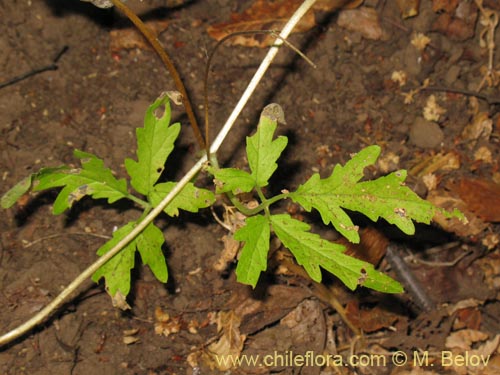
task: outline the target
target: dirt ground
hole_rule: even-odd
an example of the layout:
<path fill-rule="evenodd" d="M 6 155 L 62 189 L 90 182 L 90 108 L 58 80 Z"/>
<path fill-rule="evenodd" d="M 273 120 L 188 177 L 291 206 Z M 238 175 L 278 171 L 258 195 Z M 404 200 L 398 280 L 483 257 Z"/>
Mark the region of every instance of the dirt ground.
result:
<path fill-rule="evenodd" d="M 352 154 L 373 143 L 382 146 L 381 161 L 367 173 L 376 177 L 398 169 L 409 169 L 408 186 L 437 204 L 457 206 L 469 215 L 469 226 L 447 223 L 419 226 L 415 237 L 407 237 L 382 222 L 371 224 L 361 217 L 355 219 L 366 231 L 398 244 L 411 272 L 435 307 L 426 310 L 410 293 L 392 296 L 361 290 L 352 293 L 326 274 L 323 286 L 273 263 L 254 291 L 235 282 L 234 267 L 222 272 L 213 268 L 222 253 L 225 229 L 216 222 L 210 210 L 157 221 L 164 229 L 170 280 L 165 286 L 157 281 L 148 268 L 136 267 L 129 312 L 115 310 L 103 287 L 89 282 L 44 325 L 0 350 L 0 374 L 324 374 L 500 374 L 500 264 L 498 212 L 500 119 L 499 110 L 500 51 L 493 49 L 493 70 L 488 71 L 488 49 L 480 45 L 483 26 L 475 1 L 421 1 L 418 16 L 404 19 L 395 1 L 370 0 L 360 9 L 373 17 L 367 22 L 347 19 L 349 12 L 316 11 L 316 27 L 289 37 L 317 66 L 316 70 L 291 50 L 283 48 L 218 155 L 224 165 L 245 167 L 244 140 L 253 130 L 263 107 L 271 101 L 282 105 L 287 123 L 278 130 L 290 139 L 271 189 L 294 189 L 315 172 L 327 177 L 336 163 L 345 163 Z M 141 126 L 145 109 L 164 91 L 176 88 L 153 50 L 124 36 L 131 23 L 115 9 L 102 10 L 78 0 L 0 1 L 0 83 L 54 63 L 54 58 L 67 47 L 57 61 L 57 70 L 47 70 L 0 89 L 0 194 L 42 166 L 75 165 L 74 148 L 100 155 L 119 177 L 126 177 L 123 158 L 135 156 L 135 128 Z M 96 258 L 95 252 L 114 230 L 140 214 L 131 206 L 83 200 L 68 213 L 53 217 L 51 210 L 56 191 L 31 196 L 0 215 L 0 330 L 2 334 L 23 322 L 43 307 Z M 231 15 L 248 9 L 255 1 L 208 1 L 174 2 L 155 0 L 141 2 L 128 1 L 142 19 L 160 24 L 159 40 L 172 57 L 192 97 L 198 118 L 202 118 L 203 76 L 208 54 L 217 42 L 206 33 L 209 26 L 231 21 Z M 221 127 L 267 50 L 226 44 L 217 51 L 210 78 L 212 135 Z M 243 355 L 285 355 L 272 366 L 219 367 L 206 348 L 218 340 L 216 318 L 221 311 L 242 318 L 232 339 L 244 341 Z M 182 108 L 175 107 L 172 116 L 183 125 L 168 175 L 178 180 L 198 158 L 198 147 Z M 341 355 L 342 363 L 330 367 L 285 363 L 284 358 L 306 353 Z M 282 205 L 331 241 L 339 237 L 332 228 L 323 227 L 319 217 Z M 384 257 L 377 267 L 395 277 L 394 269 Z M 483 1 L 486 9 L 500 13 L 497 1 Z M 500 27 L 492 30 L 493 46 L 500 42 Z M 444 363 L 441 353 L 453 353 L 454 363 Z M 488 358 L 488 366 L 462 358 L 482 358 Z M 428 78 L 432 88 L 414 92 Z M 396 352 L 410 359 L 398 367 Z M 384 358 L 386 362 L 375 364 L 373 358 Z"/>

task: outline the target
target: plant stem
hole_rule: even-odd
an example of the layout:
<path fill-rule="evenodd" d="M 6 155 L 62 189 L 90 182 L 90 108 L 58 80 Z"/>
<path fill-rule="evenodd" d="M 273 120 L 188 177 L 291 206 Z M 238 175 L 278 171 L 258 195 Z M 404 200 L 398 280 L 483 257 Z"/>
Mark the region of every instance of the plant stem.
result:
<path fill-rule="evenodd" d="M 288 37 L 295 26 L 316 1 L 317 0 L 304 0 L 304 1 L 295 12 L 284 27 L 274 45 L 272 46 L 262 62 L 229 117 L 216 137 L 210 148 L 210 153 L 216 153 L 234 124 L 237 118 L 251 96 L 273 60 L 279 51 L 279 47 L 283 44 L 283 40 Z"/>
<path fill-rule="evenodd" d="M 269 214 L 268 208 L 274 203 L 280 200 L 288 198 L 288 194 L 280 194 L 273 197 L 269 199 L 265 198 L 261 190 L 262 189 L 257 189 L 257 191 L 262 203 L 257 206 L 257 207 L 250 209 L 242 204 L 231 192 L 226 193 L 232 204 L 242 213 L 246 216 L 253 216 L 257 214 L 263 210 L 266 210 L 266 213 Z"/>
<path fill-rule="evenodd" d="M 103 265 L 120 251 L 139 234 L 156 218 L 175 197 L 196 175 L 203 167 L 207 160 L 207 155 L 203 155 L 198 161 L 186 174 L 161 202 L 158 206 L 153 209 L 146 218 L 142 221 L 126 236 L 111 249 L 85 270 L 70 283 L 56 298 L 29 320 L 0 337 L 0 347 L 23 335 L 28 332 L 47 318 L 71 295 L 75 292 L 82 283 L 89 278 Z M 244 93 L 212 145 L 210 149 L 212 153 L 216 153 L 242 110 L 273 60 L 279 50 L 280 40 L 286 39 L 294 27 L 316 0 L 305 0 L 290 19 L 285 26 L 280 34 L 280 39 L 270 49 L 248 86 Z M 119 0 L 111 0 L 115 3 Z"/>
<path fill-rule="evenodd" d="M 269 209 L 268 201 L 263 192 L 261 188 L 257 186 L 256 190 L 258 195 L 261 200 L 261 201 L 264 206 L 265 207 L 263 207 L 267 217 L 269 217 L 270 214 Z"/>
<path fill-rule="evenodd" d="M 147 209 L 151 206 L 150 205 L 148 202 L 141 199 L 131 194 L 127 194 L 126 198 L 131 200 L 146 210 Z"/>
<path fill-rule="evenodd" d="M 246 216 L 252 216 L 258 213 L 263 208 L 260 208 L 260 210 L 256 210 L 256 208 L 252 209 L 250 209 L 240 202 L 238 198 L 231 193 L 233 192 L 227 192 L 226 195 L 230 200 L 233 205 L 237 208 L 237 210 L 244 214 Z M 257 207 L 258 208 L 262 206 L 262 204 Z"/>
<path fill-rule="evenodd" d="M 208 145 L 209 143 L 210 137 L 209 108 L 209 93 L 208 91 L 209 87 L 208 83 L 211 64 L 217 50 L 224 42 L 234 37 L 242 35 L 269 34 L 280 40 L 310 64 L 314 69 L 317 66 L 304 54 L 292 44 L 285 39 L 281 38 L 275 30 L 246 30 L 244 31 L 236 31 L 220 39 L 214 47 L 208 57 L 205 70 L 204 79 L 204 107 L 205 119 L 204 117 L 205 125 L 205 141 L 207 149 L 206 152 L 209 153 Z M 209 161 L 212 161 L 212 156 Z"/>
<path fill-rule="evenodd" d="M 189 96 L 182 81 L 178 72 L 169 56 L 160 44 L 155 35 L 151 31 L 134 12 L 119 0 L 111 0 L 115 7 L 121 10 L 138 29 L 149 43 L 161 59 L 174 81 L 176 87 L 182 97 L 182 101 L 184 106 L 190 123 L 195 135 L 195 137 L 201 150 L 206 149 L 205 141 L 203 137 L 194 114 Z"/>

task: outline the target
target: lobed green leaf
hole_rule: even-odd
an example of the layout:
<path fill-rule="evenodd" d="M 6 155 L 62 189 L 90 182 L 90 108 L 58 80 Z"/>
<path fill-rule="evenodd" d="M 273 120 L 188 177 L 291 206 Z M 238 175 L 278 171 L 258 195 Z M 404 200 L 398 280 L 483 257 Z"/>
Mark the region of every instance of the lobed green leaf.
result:
<path fill-rule="evenodd" d="M 234 233 L 234 239 L 245 242 L 236 268 L 236 273 L 238 282 L 249 285 L 255 288 L 261 272 L 267 270 L 267 256 L 270 244 L 270 222 L 265 216 L 260 215 L 249 217 L 245 220 L 245 225 Z"/>
<path fill-rule="evenodd" d="M 68 168 L 64 166 L 52 168 L 42 168 L 37 172 L 31 174 L 20 181 L 3 195 L 0 200 L 0 206 L 5 209 L 13 206 L 18 200 L 22 196 L 37 182 L 37 179 L 44 175 L 54 173 Z"/>
<path fill-rule="evenodd" d="M 170 216 L 179 216 L 179 209 L 191 212 L 198 212 L 199 209 L 208 207 L 215 202 L 215 197 L 213 193 L 206 189 L 198 188 L 192 183 L 188 183 L 174 198 L 163 211 Z M 171 190 L 176 186 L 177 182 L 168 182 L 164 183 L 160 183 L 154 186 L 154 188 L 149 197 L 151 203 L 155 208 Z"/>
<path fill-rule="evenodd" d="M 171 114 L 168 96 L 158 98 L 146 111 L 144 122 L 144 128 L 136 128 L 137 144 L 137 154 L 138 162 L 131 159 L 125 159 L 125 166 L 128 173 L 131 178 L 131 186 L 138 192 L 147 196 L 159 178 L 164 169 L 165 162 L 174 148 L 174 143 L 177 138 L 180 131 L 180 123 L 170 124 Z M 163 115 L 160 118 L 156 117 L 155 113 L 162 105 L 164 109 Z"/>
<path fill-rule="evenodd" d="M 213 174 L 214 178 L 214 183 L 218 194 L 222 193 L 231 192 L 234 194 L 237 194 L 249 192 L 255 187 L 256 183 L 253 177 L 247 172 L 234 168 L 225 168 L 221 169 L 209 168 L 209 172 Z"/>
<path fill-rule="evenodd" d="M 136 238 L 128 244 L 118 253 L 96 271 L 92 277 L 93 282 L 98 282 L 101 278 L 105 278 L 106 289 L 113 298 L 119 291 L 123 296 L 127 296 L 130 290 L 131 282 L 131 272 L 135 262 Z M 133 229 L 136 224 L 135 222 L 130 222 L 113 233 L 113 238 L 107 242 L 97 250 L 97 254 L 101 256 L 105 254 L 127 235 Z"/>
<path fill-rule="evenodd" d="M 134 239 L 129 243 L 118 253 L 96 271 L 92 277 L 93 282 L 98 282 L 101 278 L 105 279 L 106 289 L 112 298 L 119 292 L 122 296 L 126 297 L 130 291 L 131 279 L 131 271 L 134 267 L 136 249 L 140 253 L 143 263 L 149 266 L 157 279 L 162 282 L 166 282 L 168 278 L 168 272 L 165 258 L 161 248 L 164 242 L 164 238 L 161 230 L 151 223 Z M 105 254 L 127 235 L 136 226 L 137 222 L 133 221 L 120 228 L 113 233 L 113 238 L 98 249 L 97 253 L 100 257 Z"/>
<path fill-rule="evenodd" d="M 266 115 L 261 115 L 256 133 L 252 136 L 247 138 L 247 144 L 246 148 L 248 161 L 256 186 L 263 187 L 267 185 L 270 178 L 277 168 L 277 160 L 286 146 L 288 141 L 285 136 L 279 136 L 276 140 L 272 140 L 277 126 L 277 121 Z"/>
<path fill-rule="evenodd" d="M 136 241 L 137 248 L 141 256 L 143 264 L 148 265 L 157 279 L 162 282 L 167 282 L 168 276 L 168 271 L 165 257 L 162 251 L 162 246 L 165 241 L 162 231 L 152 223 L 150 223 L 137 238 Z"/>
<path fill-rule="evenodd" d="M 437 209 L 429 202 L 422 199 L 404 184 L 406 176 L 406 170 L 398 171 L 372 181 L 358 182 L 363 176 L 364 168 L 375 163 L 381 150 L 378 146 L 369 146 L 361 151 L 343 166 L 337 165 L 330 176 L 322 180 L 319 175 L 315 174 L 304 184 L 299 187 L 296 192 L 290 193 L 290 197 L 309 211 L 313 208 L 318 210 L 325 224 L 332 223 L 339 232 L 352 242 L 359 242 L 358 228 L 354 225 L 344 209 L 360 212 L 375 222 L 380 217 L 395 225 L 406 234 L 413 234 L 415 230 L 413 220 L 423 223 L 430 223 Z"/>
<path fill-rule="evenodd" d="M 292 218 L 286 214 L 272 215 L 270 219 L 274 231 L 283 244 L 291 251 L 299 264 L 303 266 L 311 278 L 316 282 L 320 282 L 322 278 L 320 266 L 336 276 L 349 288 L 353 291 L 358 286 L 362 286 L 386 293 L 400 293 L 404 290 L 399 283 L 388 276 L 374 269 L 373 265 L 350 256 L 344 254 L 345 247 L 325 240 L 318 235 L 309 232 L 311 226 L 307 224 Z"/>
<path fill-rule="evenodd" d="M 128 196 L 127 185 L 124 179 L 119 180 L 114 177 L 110 169 L 104 167 L 104 162 L 95 155 L 81 151 L 75 149 L 74 156 L 81 159 L 82 169 L 76 169 L 58 168 L 54 170 L 42 173 L 36 177 L 38 183 L 34 188 L 35 192 L 56 187 L 63 187 L 56 199 L 53 206 L 53 213 L 57 215 L 69 208 L 77 201 L 87 195 L 91 196 L 95 199 L 106 198 L 110 204 Z"/>

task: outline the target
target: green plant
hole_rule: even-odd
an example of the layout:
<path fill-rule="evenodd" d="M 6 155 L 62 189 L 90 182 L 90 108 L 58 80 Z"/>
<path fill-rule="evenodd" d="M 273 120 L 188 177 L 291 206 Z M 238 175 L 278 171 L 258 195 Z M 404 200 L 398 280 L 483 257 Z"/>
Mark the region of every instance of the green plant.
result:
<path fill-rule="evenodd" d="M 337 165 L 330 176 L 324 179 L 315 174 L 294 192 L 285 191 L 268 199 L 263 191 L 277 167 L 277 161 L 287 144 L 287 138 L 283 136 L 274 139 L 278 118 L 273 114 L 281 109 L 275 104 L 264 109 L 255 134 L 247 138 L 246 149 L 250 172 L 239 169 L 208 166 L 207 170 L 213 175 L 217 194 L 226 194 L 238 210 L 247 216 L 244 226 L 235 232 L 234 238 L 244 243 L 236 269 L 237 280 L 255 287 L 262 271 L 266 271 L 271 231 L 287 247 L 313 280 L 321 282 L 321 267 L 335 275 L 348 287 L 353 290 L 359 285 L 389 293 L 403 292 L 400 284 L 386 275 L 374 269 L 373 265 L 344 254 L 344 246 L 327 241 L 309 231 L 310 227 L 286 214 L 272 214 L 269 206 L 283 199 L 290 199 L 299 204 L 307 211 L 318 210 L 325 224 L 331 224 L 351 242 L 360 242 L 357 228 L 343 209 L 360 212 L 375 221 L 380 217 L 395 225 L 407 234 L 414 234 L 413 220 L 429 224 L 437 209 L 430 203 L 420 198 L 403 184 L 407 172 L 399 171 L 371 181 L 362 181 L 364 168 L 375 163 L 381 149 L 377 146 L 370 146 L 362 150 L 343 166 Z M 81 162 L 83 168 L 71 169 L 66 166 L 43 169 L 24 180 L 2 197 L 2 207 L 9 207 L 32 186 L 35 192 L 62 186 L 53 206 L 54 215 L 62 213 L 83 197 L 89 196 L 95 199 L 107 199 L 110 204 L 123 198 L 131 200 L 144 210 L 139 220 L 129 222 L 114 232 L 113 237 L 96 252 L 101 256 L 105 254 L 131 231 L 175 186 L 176 182 L 158 182 L 180 130 L 180 124 L 170 124 L 170 108 L 167 96 L 158 99 L 147 109 L 143 128 L 137 128 L 137 160 L 125 159 L 125 166 L 130 178 L 130 184 L 143 198 L 129 194 L 127 181 L 116 179 L 100 158 L 91 154 L 76 150 L 74 154 Z M 135 252 L 138 251 L 144 264 L 149 266 L 159 281 L 166 282 L 168 277 L 166 261 L 161 248 L 165 240 L 160 229 L 151 223 L 116 255 L 94 273 L 93 280 L 105 279 L 106 289 L 118 306 L 125 307 L 125 298 L 129 292 L 131 283 L 131 270 L 134 266 Z M 164 210 L 167 215 L 176 217 L 181 209 L 194 213 L 215 203 L 214 193 L 209 190 L 197 187 L 192 182 L 185 185 L 180 192 Z M 238 194 L 254 192 L 260 202 L 254 209 L 247 208 L 238 198 Z M 164 110 L 162 117 L 156 117 L 155 113 L 162 106 Z"/>
<path fill-rule="evenodd" d="M 344 254 L 345 246 L 329 242 L 310 232 L 310 226 L 285 214 L 271 214 L 269 206 L 283 199 L 290 199 L 299 204 L 307 211 L 314 209 L 320 213 L 324 224 L 332 224 L 345 238 L 354 243 L 360 242 L 358 229 L 343 208 L 362 213 L 372 220 L 383 218 L 407 234 L 414 234 L 415 228 L 412 220 L 429 224 L 438 209 L 429 202 L 420 198 L 404 184 L 407 171 L 401 170 L 371 181 L 362 181 L 364 168 L 375 163 L 380 153 L 379 146 L 369 146 L 352 157 L 344 166 L 336 165 L 331 175 L 322 180 L 317 172 L 294 192 L 285 191 L 271 198 L 266 197 L 263 190 L 277 167 L 277 160 L 287 144 L 287 137 L 281 136 L 272 140 L 278 123 L 275 116 L 267 114 L 277 112 L 268 106 L 263 112 L 256 133 L 247 139 L 246 148 L 250 172 L 232 168 L 219 169 L 211 167 L 209 171 L 215 176 L 216 193 L 227 193 L 233 204 L 247 216 L 244 226 L 235 233 L 234 238 L 245 243 L 236 268 L 237 280 L 255 287 L 261 272 L 266 270 L 271 230 L 277 236 L 313 280 L 321 282 L 321 267 L 335 275 L 352 291 L 359 285 L 387 293 L 402 293 L 401 285 L 384 274 L 375 270 L 373 265 Z M 261 203 L 256 207 L 248 210 L 234 195 L 254 191 Z M 446 215 L 461 216 L 458 212 Z"/>
<path fill-rule="evenodd" d="M 147 215 L 130 227 L 130 232 L 120 239 L 103 255 L 83 271 L 45 307 L 25 322 L 0 337 L 0 346 L 8 343 L 26 333 L 43 322 L 90 277 L 95 276 L 96 272 L 110 260 L 119 253 L 140 235 L 167 206 L 173 202 L 182 191 L 201 170 L 207 161 L 209 155 L 215 155 L 229 132 L 238 116 L 279 51 L 279 47 L 292 31 L 295 26 L 311 7 L 316 0 L 304 0 L 282 29 L 274 46 L 271 47 L 224 124 L 207 151 L 191 168 L 168 193 L 157 206 L 150 210 Z M 97 6 L 103 6 L 107 7 L 113 4 L 123 11 L 138 28 L 162 59 L 174 77 L 178 76 L 175 67 L 166 61 L 166 57 L 170 61 L 151 33 L 138 17 L 119 0 L 101 1 L 102 0 L 91 1 Z M 46 173 L 50 173 L 50 169 L 40 170 L 39 174 L 30 176 L 22 181 L 2 198 L 2 204 L 8 206 L 13 203 L 22 191 L 27 191 L 35 178 L 39 177 Z M 191 112 L 190 121 L 201 147 L 204 148 L 205 144 L 204 140 L 200 139 L 201 134 Z M 185 91 L 181 81 L 175 79 L 177 87 L 181 94 Z M 125 301 L 115 298 L 115 302 L 126 308 Z M 183 98 L 189 105 L 185 108 L 189 113 L 190 104 L 187 96 Z"/>
<path fill-rule="evenodd" d="M 128 199 L 140 206 L 143 210 L 141 217 L 124 225 L 113 233 L 113 238 L 97 250 L 97 254 L 101 256 L 105 254 L 137 225 L 175 186 L 175 182 L 158 182 L 168 157 L 174 148 L 174 143 L 180 133 L 180 123 L 170 124 L 170 108 L 168 96 L 158 98 L 149 108 L 145 114 L 144 127 L 136 129 L 137 143 L 137 160 L 125 159 L 125 166 L 130 178 L 130 185 L 144 198 L 128 193 L 128 183 L 123 179 L 118 180 L 97 156 L 75 149 L 74 156 L 80 160 L 82 168 L 74 169 L 64 166 L 53 168 L 45 168 L 27 177 L 3 196 L 0 202 L 3 208 L 9 207 L 32 186 L 35 192 L 62 186 L 53 206 L 53 213 L 57 215 L 72 207 L 74 203 L 87 196 L 97 199 L 107 199 L 109 204 L 122 199 Z M 151 222 L 138 236 L 128 243 L 124 249 L 101 267 L 93 276 L 94 282 L 104 277 L 107 291 L 118 305 L 129 292 L 131 283 L 130 274 L 134 264 L 136 250 L 138 251 L 144 264 L 148 265 L 159 281 L 166 282 L 168 277 L 167 265 L 161 248 L 164 242 L 162 231 Z M 163 212 L 170 216 L 177 216 L 180 210 L 195 212 L 214 203 L 214 195 L 211 191 L 195 187 L 193 183 L 188 183 Z M 162 109 L 163 113 L 161 117 L 156 117 L 155 111 Z"/>
<path fill-rule="evenodd" d="M 167 96 L 155 101 L 146 113 L 144 127 L 137 129 L 137 161 L 126 159 L 125 166 L 130 178 L 130 184 L 141 197 L 130 193 L 127 181 L 116 179 L 98 156 L 75 150 L 75 157 L 81 160 L 82 168 L 73 170 L 67 167 L 45 168 L 21 181 L 1 198 L 1 207 L 11 207 L 31 187 L 34 191 L 62 187 L 53 207 L 54 214 L 61 214 L 84 196 L 108 200 L 109 204 L 121 199 L 129 199 L 142 208 L 143 212 L 137 220 L 127 223 L 115 232 L 112 238 L 97 251 L 100 258 L 83 272 L 54 300 L 26 323 L 0 337 L 0 346 L 26 332 L 41 322 L 51 313 L 90 275 L 96 281 L 105 278 L 106 288 L 117 307 L 128 307 L 125 300 L 131 285 L 130 271 L 134 267 L 135 251 L 139 252 L 144 264 L 148 265 L 159 280 L 165 282 L 168 277 L 168 269 L 161 248 L 164 242 L 163 234 L 152 222 L 161 211 L 173 217 L 181 210 L 194 212 L 214 204 L 215 196 L 212 191 L 196 187 L 191 181 L 203 167 L 214 176 L 216 194 L 225 194 L 247 218 L 244 226 L 235 233 L 235 238 L 244 244 L 236 270 L 239 282 L 255 286 L 262 271 L 266 270 L 271 231 L 276 235 L 315 281 L 321 281 L 320 266 L 334 274 L 353 290 L 359 285 L 390 293 L 402 292 L 401 285 L 386 275 L 375 270 L 372 265 L 343 254 L 344 247 L 329 242 L 310 232 L 308 225 L 285 214 L 271 213 L 270 206 L 283 199 L 290 199 L 301 205 L 308 211 L 318 210 L 325 224 L 331 224 L 350 241 L 359 242 L 357 228 L 342 208 L 363 213 L 372 220 L 383 218 L 399 227 L 404 233 L 413 234 L 414 228 L 412 220 L 429 223 L 437 209 L 428 202 L 421 199 L 403 184 L 407 172 L 399 171 L 373 181 L 361 181 L 364 168 L 374 163 L 380 152 L 379 146 L 371 146 L 359 152 L 344 166 L 337 165 L 329 178 L 322 179 L 316 174 L 294 192 L 285 191 L 273 197 L 267 198 L 263 189 L 277 168 L 276 162 L 288 142 L 285 136 L 273 139 L 281 109 L 274 104 L 264 109 L 255 134 L 247 139 L 247 155 L 251 172 L 232 168 L 217 168 L 215 155 L 241 110 L 294 26 L 315 1 L 305 0 L 282 30 L 276 43 L 270 50 L 226 122 L 208 150 L 179 182 L 158 182 L 180 130 L 179 124 L 170 124 L 170 109 Z M 251 210 L 238 200 L 238 194 L 254 192 L 261 203 Z M 204 146 L 197 125 L 192 124 L 201 146 Z M 159 118 L 154 114 L 161 106 L 165 110 Z M 141 31 L 148 37 L 147 29 L 141 25 Z M 206 165 L 208 153 L 213 165 Z M 461 217 L 457 211 L 447 215 Z M 122 3 L 118 0 L 110 0 L 117 6 Z"/>

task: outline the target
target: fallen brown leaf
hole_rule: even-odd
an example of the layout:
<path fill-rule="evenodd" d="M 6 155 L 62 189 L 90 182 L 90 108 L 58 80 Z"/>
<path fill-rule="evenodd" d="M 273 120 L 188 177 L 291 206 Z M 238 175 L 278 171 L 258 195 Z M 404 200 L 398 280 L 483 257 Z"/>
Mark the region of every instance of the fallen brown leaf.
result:
<path fill-rule="evenodd" d="M 493 122 L 489 116 L 487 112 L 480 112 L 473 116 L 472 120 L 469 124 L 465 126 L 462 132 L 462 138 L 466 141 L 474 141 L 482 137 L 488 140 L 492 132 Z M 471 144 L 475 144 L 474 142 Z"/>
<path fill-rule="evenodd" d="M 462 200 L 453 196 L 448 192 L 439 190 L 435 190 L 428 193 L 427 200 L 436 206 L 444 209 L 450 211 L 456 208 L 464 214 L 468 222 L 464 222 L 456 218 L 447 218 L 439 212 L 434 216 L 433 221 L 440 225 L 442 229 L 450 233 L 454 233 L 458 236 L 463 238 L 476 236 L 489 226 L 483 221 L 468 209 L 468 205 Z"/>
<path fill-rule="evenodd" d="M 483 220 L 489 222 L 500 222 L 500 185 L 491 181 L 480 179 L 462 179 L 456 189 L 461 199 L 466 203 L 469 210 L 473 212 Z"/>
<path fill-rule="evenodd" d="M 341 240 L 340 243 L 346 247 L 346 254 L 370 263 L 377 266 L 386 253 L 386 249 L 389 243 L 388 239 L 379 231 L 376 228 L 368 227 L 360 231 L 360 244 L 354 244 L 346 240 Z"/>
<path fill-rule="evenodd" d="M 410 176 L 420 177 L 420 178 L 426 175 L 434 173 L 441 170 L 442 171 L 452 170 L 460 168 L 460 155 L 455 151 L 451 151 L 445 154 L 441 152 L 437 154 L 424 158 L 418 158 L 422 160 L 411 168 L 409 172 Z"/>
<path fill-rule="evenodd" d="M 279 32 L 294 12 L 302 2 L 302 0 L 279 0 L 275 1 L 263 0 L 256 0 L 250 7 L 241 13 L 236 13 L 231 16 L 231 21 L 209 26 L 207 29 L 208 34 L 213 38 L 218 41 L 231 34 L 244 31 L 267 30 L 273 30 Z M 276 38 L 268 34 L 264 35 L 260 34 L 250 34 L 246 35 L 238 35 L 230 39 L 227 43 L 233 45 L 240 45 L 248 47 L 258 47 L 263 48 L 273 44 Z M 358 6 L 362 1 L 356 0 L 319 0 L 313 9 L 324 11 L 332 11 L 342 8 L 350 8 Z M 309 11 L 300 21 L 295 28 L 293 32 L 303 32 L 309 30 L 315 26 L 314 11 Z"/>
<path fill-rule="evenodd" d="M 453 14 L 449 13 L 444 13 L 439 16 L 432 26 L 432 29 L 441 33 L 453 40 L 462 41 L 469 39 L 474 36 L 476 22 L 478 15 L 477 8 L 473 2 L 462 1 L 458 6 Z"/>
<path fill-rule="evenodd" d="M 454 329 L 460 329 L 465 328 L 475 330 L 479 330 L 481 325 L 482 317 L 480 310 L 476 308 L 466 308 L 464 309 L 458 310 L 456 320 L 454 323 Z"/>
<path fill-rule="evenodd" d="M 432 8 L 434 12 L 439 12 L 443 11 L 449 13 L 454 12 L 454 11 L 458 5 L 458 0 L 433 0 L 432 3 Z"/>
<path fill-rule="evenodd" d="M 148 49 L 150 48 L 149 44 L 139 31 L 134 27 L 128 27 L 130 28 L 119 29 L 110 31 L 110 50 L 115 53 L 124 50 L 129 50 L 137 48 L 140 49 Z M 156 20 L 152 21 L 149 21 L 145 23 L 148 28 L 153 31 L 155 35 L 161 32 L 167 28 L 168 21 L 162 20 Z"/>
<path fill-rule="evenodd" d="M 234 309 L 235 312 L 242 320 L 240 329 L 243 334 L 251 334 L 262 329 L 266 326 L 273 324 L 287 314 L 306 298 L 310 297 L 311 293 L 305 288 L 295 287 L 284 285 L 270 285 L 267 290 L 265 299 L 255 296 L 253 290 L 245 285 L 238 284 L 226 306 L 230 309 Z"/>
<path fill-rule="evenodd" d="M 180 332 L 181 327 L 180 317 L 175 317 L 171 318 L 168 312 L 164 311 L 161 307 L 157 306 L 155 309 L 155 319 L 154 330 L 157 335 L 163 335 L 168 337 L 171 334 Z"/>
<path fill-rule="evenodd" d="M 235 358 L 240 355 L 243 348 L 246 336 L 241 334 L 239 329 L 241 321 L 241 317 L 236 314 L 233 310 L 227 312 L 221 311 L 217 314 L 217 330 L 220 335 L 219 340 L 209 345 L 207 349 L 207 355 L 205 358 L 211 368 L 216 368 L 222 371 L 226 371 L 233 367 L 231 360 L 226 363 L 223 361 L 218 361 L 219 358 L 232 356 Z"/>
<path fill-rule="evenodd" d="M 385 34 L 381 26 L 378 14 L 375 9 L 366 7 L 361 7 L 357 9 L 344 10 L 340 12 L 337 21 L 338 25 L 350 31 L 358 32 L 365 38 L 373 40 L 379 40 L 385 38 Z"/>
<path fill-rule="evenodd" d="M 409 18 L 418 15 L 420 3 L 420 0 L 397 0 L 398 8 L 399 6 L 402 16 L 402 18 Z"/>
<path fill-rule="evenodd" d="M 371 309 L 360 309 L 357 300 L 352 300 L 346 306 L 345 313 L 350 322 L 355 326 L 368 333 L 377 331 L 381 329 L 390 327 L 398 320 L 398 316 L 385 309 L 378 306 Z"/>
<path fill-rule="evenodd" d="M 445 344 L 446 348 L 457 348 L 466 351 L 470 350 L 473 343 L 486 340 L 489 335 L 480 331 L 469 329 L 464 329 L 459 331 L 451 333 L 447 338 Z"/>

